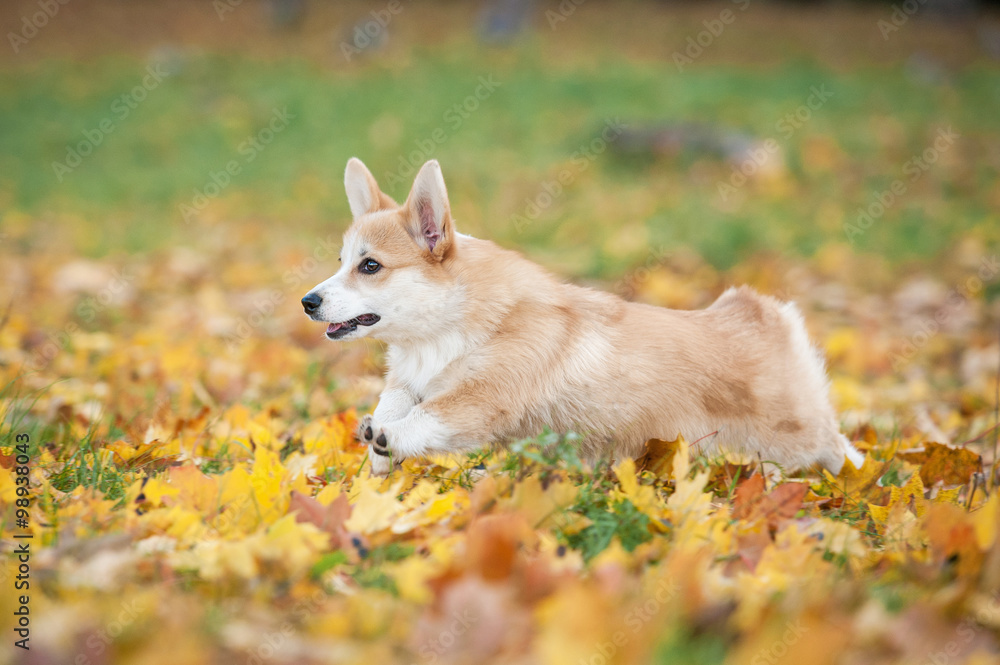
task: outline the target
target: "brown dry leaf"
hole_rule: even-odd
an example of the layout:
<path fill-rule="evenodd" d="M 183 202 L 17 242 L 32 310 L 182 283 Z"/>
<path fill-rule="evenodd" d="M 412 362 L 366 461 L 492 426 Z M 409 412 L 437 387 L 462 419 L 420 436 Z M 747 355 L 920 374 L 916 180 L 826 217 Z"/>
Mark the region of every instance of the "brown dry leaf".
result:
<path fill-rule="evenodd" d="M 737 553 L 740 560 L 745 564 L 747 569 L 751 572 L 755 570 L 762 557 L 765 550 L 772 542 L 771 536 L 767 533 L 763 531 L 757 531 L 748 533 L 742 534 L 737 538 Z"/>
<path fill-rule="evenodd" d="M 764 480 L 762 474 L 756 474 L 739 485 L 734 500 L 733 517 L 751 523 L 759 519 L 765 519 L 771 528 L 777 527 L 780 522 L 794 517 L 802 505 L 803 500 L 809 490 L 808 484 L 800 483 L 785 483 L 774 488 L 770 493 L 764 494 Z"/>
<path fill-rule="evenodd" d="M 678 440 L 666 441 L 659 439 L 650 439 L 646 442 L 645 452 L 635 461 L 637 473 L 648 471 L 660 478 L 668 478 L 672 476 L 674 456 L 679 448 Z"/>
<path fill-rule="evenodd" d="M 324 506 L 314 498 L 305 495 L 296 491 L 292 491 L 288 512 L 296 514 L 296 521 L 311 523 L 331 536 L 331 547 L 349 550 L 353 538 L 359 537 L 350 535 L 344 524 L 351 514 L 351 507 L 347 494 L 341 494 L 328 505 Z"/>
<path fill-rule="evenodd" d="M 759 473 L 748 478 L 739 484 L 735 492 L 733 503 L 733 517 L 737 519 L 745 519 L 753 513 L 759 503 L 763 500 L 764 496 L 765 485 L 763 475 Z"/>
<path fill-rule="evenodd" d="M 801 507 L 804 498 L 809 488 L 805 483 L 785 483 L 777 487 L 769 493 L 765 501 L 759 506 L 758 511 L 767 518 L 769 524 L 773 529 L 782 521 L 793 518 Z"/>
<path fill-rule="evenodd" d="M 982 471 L 982 460 L 981 456 L 966 448 L 954 448 L 940 443 L 928 442 L 923 449 L 899 454 L 903 459 L 920 465 L 920 475 L 924 485 L 929 487 L 939 481 L 947 485 L 962 485 L 968 482 L 974 473 Z"/>

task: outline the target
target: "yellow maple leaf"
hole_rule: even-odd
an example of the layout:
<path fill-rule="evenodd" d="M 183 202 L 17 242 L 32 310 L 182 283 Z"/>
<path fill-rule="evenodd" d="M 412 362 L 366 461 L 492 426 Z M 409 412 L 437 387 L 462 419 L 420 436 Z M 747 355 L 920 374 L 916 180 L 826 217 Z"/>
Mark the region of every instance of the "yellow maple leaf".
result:
<path fill-rule="evenodd" d="M 663 505 L 660 501 L 653 487 L 640 484 L 636 475 L 635 461 L 630 458 L 626 458 L 615 467 L 614 471 L 619 481 L 620 495 L 625 497 L 639 510 L 651 518 L 655 524 L 659 523 L 663 510 Z"/>
<path fill-rule="evenodd" d="M 446 516 L 451 514 L 460 508 L 462 503 L 468 503 L 461 501 L 465 493 L 463 490 L 457 489 L 440 496 L 429 504 L 426 513 L 428 519 L 432 521 L 438 521 Z"/>
<path fill-rule="evenodd" d="M 987 550 L 997 541 L 998 526 L 1000 522 L 1000 492 L 995 491 L 990 498 L 974 515 L 974 526 L 977 543 L 981 549 Z"/>
<path fill-rule="evenodd" d="M 342 489 L 338 484 L 331 483 L 322 488 L 316 495 L 314 498 L 323 506 L 328 506 L 342 493 Z"/>
<path fill-rule="evenodd" d="M 397 534 L 407 532 L 419 526 L 427 524 L 446 524 L 453 513 L 459 512 L 468 506 L 468 496 L 462 488 L 457 488 L 443 494 L 434 493 L 422 503 L 414 504 L 412 491 L 403 502 L 404 508 L 416 504 L 413 508 L 408 510 L 398 518 L 392 526 L 392 532 Z"/>
<path fill-rule="evenodd" d="M 261 559 L 280 563 L 291 576 L 296 577 L 303 575 L 321 552 L 329 547 L 329 536 L 313 524 L 306 522 L 299 522 L 294 514 L 288 514 L 269 526 L 260 541 L 256 543 L 255 552 Z"/>
<path fill-rule="evenodd" d="M 962 486 L 958 486 L 950 489 L 939 489 L 935 496 L 930 502 L 934 504 L 957 504 L 959 500 L 962 488 Z"/>
<path fill-rule="evenodd" d="M 674 467 L 675 491 L 667 501 L 667 506 L 670 510 L 676 523 L 680 523 L 688 519 L 701 520 L 707 515 L 711 508 L 711 494 L 704 492 L 707 485 L 709 475 L 706 470 L 696 474 L 692 478 L 688 478 L 691 469 L 689 444 L 682 437 L 679 441 L 679 448 L 674 460 Z"/>
<path fill-rule="evenodd" d="M 566 518 L 565 511 L 575 500 L 578 493 L 578 488 L 570 482 L 565 481 L 549 483 L 548 487 L 543 489 L 540 479 L 536 476 L 530 476 L 515 485 L 512 496 L 508 504 L 524 514 L 529 524 L 537 528 L 549 525 L 561 525 Z"/>
<path fill-rule="evenodd" d="M 846 460 L 839 474 L 835 477 L 828 470 L 823 470 L 824 477 L 831 488 L 836 494 L 846 496 L 854 495 L 874 485 L 883 472 L 884 464 L 869 454 L 865 458 L 861 468 L 856 468 L 850 460 Z"/>
<path fill-rule="evenodd" d="M 391 527 L 399 515 L 405 511 L 404 505 L 395 498 L 403 481 L 399 481 L 386 492 L 379 491 L 378 487 L 382 483 L 381 479 L 370 479 L 356 478 L 350 494 L 352 505 L 351 515 L 345 522 L 345 527 L 348 531 L 369 534 L 378 532 Z"/>
<path fill-rule="evenodd" d="M 416 509 L 433 500 L 439 493 L 439 487 L 437 483 L 427 479 L 420 479 L 409 491 L 403 499 L 402 503 L 408 509 Z"/>
<path fill-rule="evenodd" d="M 258 448 L 262 447 L 271 450 L 279 450 L 283 444 L 275 437 L 271 429 L 252 420 L 246 424 L 249 436 L 253 442 Z"/>
<path fill-rule="evenodd" d="M 17 498 L 17 486 L 15 480 L 15 474 L 5 468 L 0 467 L 0 501 L 6 506 L 14 504 Z"/>
<path fill-rule="evenodd" d="M 384 566 L 384 571 L 395 581 L 396 587 L 401 598 L 422 604 L 430 602 L 434 596 L 426 582 L 441 571 L 441 565 L 431 559 L 418 556 L 410 556 L 396 563 Z"/>
<path fill-rule="evenodd" d="M 821 537 L 817 545 L 821 550 L 829 551 L 834 554 L 857 558 L 864 557 L 867 553 L 867 548 L 861 533 L 846 522 L 825 518 L 821 518 L 806 527 L 805 532 L 810 535 Z"/>
<path fill-rule="evenodd" d="M 914 473 L 903 487 L 890 487 L 890 502 L 885 506 L 880 506 L 869 504 L 869 512 L 877 524 L 885 525 L 894 506 L 901 505 L 911 509 L 917 517 L 922 517 L 926 512 L 928 502 L 924 497 L 924 486 L 919 474 Z"/>
<path fill-rule="evenodd" d="M 230 575 L 240 579 L 249 580 L 259 575 L 259 568 L 252 551 L 254 544 L 260 537 L 256 536 L 236 541 L 204 540 L 196 542 L 190 550 L 173 553 L 167 558 L 171 565 L 177 570 L 193 570 L 204 580 L 214 582 Z"/>
<path fill-rule="evenodd" d="M 142 492 L 148 501 L 154 505 L 159 505 L 164 497 L 170 497 L 178 495 L 180 491 L 177 487 L 170 485 L 163 476 L 157 476 L 149 479 L 142 488 Z"/>
<path fill-rule="evenodd" d="M 146 528 L 154 532 L 161 532 L 174 538 L 180 543 L 187 545 L 194 543 L 205 536 L 204 516 L 201 512 L 182 506 L 177 505 L 167 508 L 160 508 L 152 510 L 142 516 L 141 521 Z"/>
<path fill-rule="evenodd" d="M 219 477 L 218 482 L 220 490 L 219 506 L 220 512 L 213 524 L 220 535 L 242 535 L 255 529 L 260 522 L 261 515 L 257 503 L 257 499 L 251 481 L 251 475 L 243 464 L 239 464 L 227 473 Z"/>
<path fill-rule="evenodd" d="M 250 480 L 254 495 L 262 520 L 266 523 L 271 523 L 284 515 L 287 509 L 288 493 L 283 492 L 282 483 L 286 473 L 277 452 L 261 447 L 257 447 L 254 453 L 254 461 L 251 469 Z"/>

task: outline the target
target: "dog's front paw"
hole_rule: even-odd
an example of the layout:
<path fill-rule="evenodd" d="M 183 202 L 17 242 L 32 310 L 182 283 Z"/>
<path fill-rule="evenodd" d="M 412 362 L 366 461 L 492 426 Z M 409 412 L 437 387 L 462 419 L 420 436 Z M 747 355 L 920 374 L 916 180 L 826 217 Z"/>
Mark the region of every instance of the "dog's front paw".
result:
<path fill-rule="evenodd" d="M 366 444 L 371 443 L 375 427 L 373 417 L 371 414 L 367 414 L 359 420 L 355 433 L 355 438 L 359 443 Z"/>
<path fill-rule="evenodd" d="M 359 423 L 356 435 L 358 441 L 369 446 L 369 450 L 373 473 L 377 475 L 386 475 L 392 468 L 394 462 L 400 462 L 394 459 L 389 447 L 389 441 L 384 428 L 375 423 L 372 415 L 365 415 Z"/>
<path fill-rule="evenodd" d="M 394 466 L 391 458 L 379 455 L 374 453 L 370 445 L 368 458 L 370 463 L 370 472 L 372 476 L 383 477 L 388 476 Z"/>
<path fill-rule="evenodd" d="M 371 415 L 367 415 L 362 418 L 358 425 L 357 438 L 361 443 L 368 444 L 374 453 L 386 457 L 390 457 L 389 444 L 386 434 L 383 428 L 377 425 Z"/>

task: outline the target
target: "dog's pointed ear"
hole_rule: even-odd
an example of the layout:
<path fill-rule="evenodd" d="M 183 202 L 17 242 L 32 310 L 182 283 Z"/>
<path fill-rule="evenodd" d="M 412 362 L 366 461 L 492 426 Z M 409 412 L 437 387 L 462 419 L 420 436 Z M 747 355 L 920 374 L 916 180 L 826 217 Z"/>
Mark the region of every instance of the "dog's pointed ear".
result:
<path fill-rule="evenodd" d="M 409 232 L 419 244 L 428 250 L 435 259 L 442 260 L 453 243 L 454 228 L 447 192 L 439 163 L 435 160 L 430 160 L 423 165 L 416 177 L 406 204 L 409 214 Z"/>
<path fill-rule="evenodd" d="M 357 157 L 353 157 L 348 161 L 345 171 L 345 187 L 350 208 L 354 218 L 379 210 L 394 208 L 396 203 L 387 195 L 381 191 L 374 177 L 365 165 Z"/>

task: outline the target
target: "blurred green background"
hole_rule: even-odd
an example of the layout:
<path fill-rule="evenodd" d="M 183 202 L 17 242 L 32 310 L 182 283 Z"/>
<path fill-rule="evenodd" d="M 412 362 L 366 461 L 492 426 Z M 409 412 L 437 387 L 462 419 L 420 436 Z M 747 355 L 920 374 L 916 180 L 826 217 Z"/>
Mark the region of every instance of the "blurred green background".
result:
<path fill-rule="evenodd" d="M 764 252 L 811 257 L 830 243 L 887 259 L 891 265 L 928 264 L 969 236 L 988 248 L 999 240 L 1000 74 L 990 50 L 997 45 L 995 16 L 940 15 L 929 9 L 883 36 L 892 5 L 611 2 L 581 3 L 168 3 L 79 2 L 62 6 L 31 41 L 4 49 L 0 76 L 0 225 L 24 250 L 59 239 L 88 256 L 198 243 L 205 235 L 235 226 L 282 245 L 344 228 L 348 216 L 340 179 L 348 156 L 362 157 L 390 194 L 404 198 L 410 178 L 392 178 L 403 163 L 429 156 L 441 160 L 460 229 L 522 249 L 557 270 L 576 276 L 610 279 L 647 260 L 651 248 L 689 248 L 719 269 Z M 851 244 L 844 229 L 899 178 L 907 189 Z M 780 151 L 728 197 L 718 191 L 768 138 Z M 611 118 L 627 125 L 626 135 L 580 168 L 573 153 L 589 145 Z M 959 137 L 915 178 L 905 167 L 950 126 Z M 183 212 L 233 159 L 241 171 L 188 221 Z M 286 126 L 249 161 L 247 139 L 261 132 L 280 108 L 291 114 Z M 121 118 L 122 101 L 148 73 L 166 74 Z M 86 149 L 88 132 L 101 140 L 74 170 L 58 174 L 54 165 Z M 544 185 L 565 169 L 573 178 L 547 206 Z M 5 27 L 15 33 L 34 3 L 5 9 Z M 829 90 L 829 98 L 802 115 L 813 89 Z M 481 77 L 500 83 L 470 105 Z M 114 131 L 98 130 L 109 119 Z"/>

